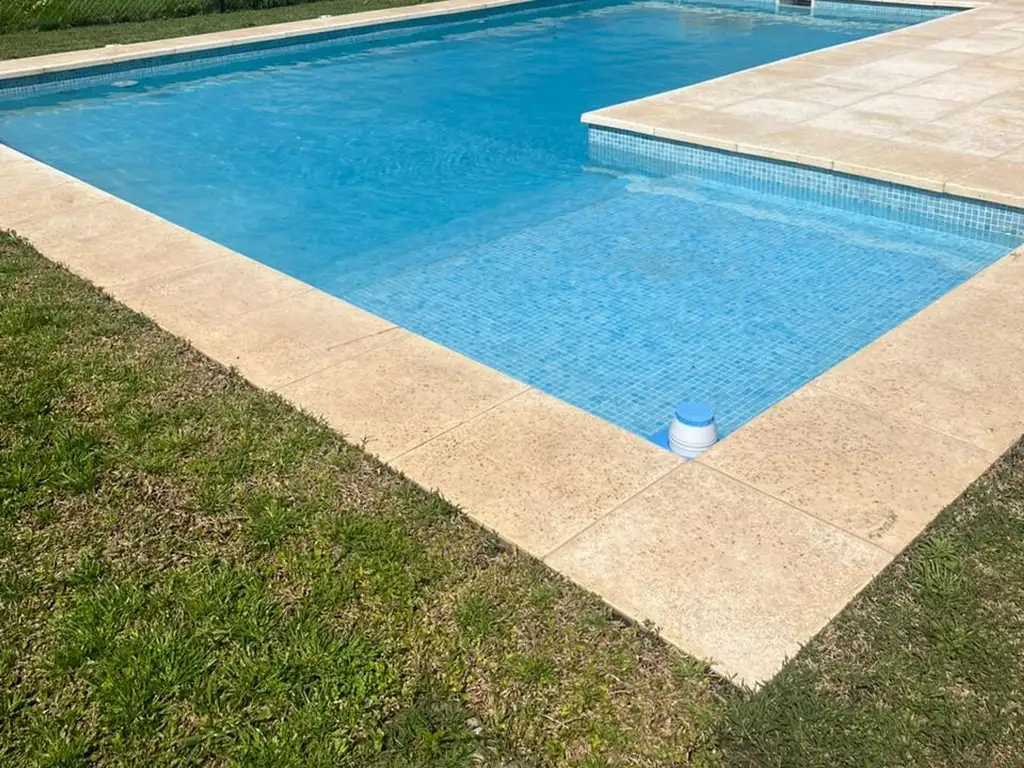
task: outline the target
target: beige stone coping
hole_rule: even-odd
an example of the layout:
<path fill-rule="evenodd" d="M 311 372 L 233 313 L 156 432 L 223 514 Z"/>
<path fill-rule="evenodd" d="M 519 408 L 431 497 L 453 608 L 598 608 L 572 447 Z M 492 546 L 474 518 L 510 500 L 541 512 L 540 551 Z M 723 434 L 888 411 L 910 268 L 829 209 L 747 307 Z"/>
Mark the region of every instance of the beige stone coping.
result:
<path fill-rule="evenodd" d="M 1016 207 L 1024 207 L 1024 0 L 1005 0 L 891 32 L 800 55 L 676 90 L 588 112 L 581 119 L 586 123 L 826 169 Z"/>
<path fill-rule="evenodd" d="M 478 521 L 639 621 L 653 621 L 668 641 L 711 662 L 718 671 L 750 686 L 769 678 L 1024 430 L 1024 399 L 1016 373 L 1024 368 L 1024 254 L 1011 254 L 738 430 L 696 462 L 688 463 L 609 423 L 0 145 L 0 225 L 28 236 L 41 251 L 259 385 L 313 413 L 422 485 L 438 489 Z M 706 106 L 682 105 L 699 114 L 769 96 L 737 80 L 734 88 L 701 90 Z M 842 103 L 851 96 L 850 85 L 807 83 L 808 103 Z M 830 49 L 833 63 L 815 64 L 814 73 L 842 71 L 838 61 L 860 43 Z M 866 41 L 882 61 L 905 53 L 901 45 Z M 716 132 L 746 120 L 741 111 L 717 116 Z M 765 83 L 789 76 L 760 69 L 748 75 Z M 289 24 L 243 32 L 268 37 Z M 366 23 L 366 13 L 331 23 Z"/>

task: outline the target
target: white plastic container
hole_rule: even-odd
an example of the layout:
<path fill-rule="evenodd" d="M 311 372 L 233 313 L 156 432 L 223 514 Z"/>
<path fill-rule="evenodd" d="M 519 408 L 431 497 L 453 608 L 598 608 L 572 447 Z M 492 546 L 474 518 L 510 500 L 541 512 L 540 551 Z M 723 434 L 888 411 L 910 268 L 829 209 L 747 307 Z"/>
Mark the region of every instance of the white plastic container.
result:
<path fill-rule="evenodd" d="M 677 407 L 675 416 L 670 426 L 668 440 L 670 450 L 686 459 L 694 459 L 716 443 L 718 439 L 714 410 L 710 405 L 694 402 L 684 402 Z"/>

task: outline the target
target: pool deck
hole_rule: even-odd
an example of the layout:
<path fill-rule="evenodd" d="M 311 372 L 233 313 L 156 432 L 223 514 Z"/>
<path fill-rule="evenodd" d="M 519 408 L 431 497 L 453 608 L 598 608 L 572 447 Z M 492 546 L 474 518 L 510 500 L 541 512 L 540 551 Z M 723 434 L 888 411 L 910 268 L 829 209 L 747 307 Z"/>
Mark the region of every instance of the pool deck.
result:
<path fill-rule="evenodd" d="M 585 123 L 851 174 L 1016 207 L 1024 205 L 1024 0 L 1004 0 L 876 36 L 804 54 L 687 87 L 589 112 L 581 117 Z M 923 4 L 956 7 L 958 1 Z"/>
<path fill-rule="evenodd" d="M 0 145 L 0 226 L 20 231 L 44 253 L 255 383 L 310 411 L 425 487 L 438 489 L 475 519 L 636 619 L 653 621 L 666 639 L 748 686 L 769 678 L 1024 431 L 1024 248 L 1013 252 L 755 419 L 690 464 L 613 425 Z M 1024 0 L 1008 1 L 589 114 L 587 122 L 833 169 L 986 200 L 1024 205 Z M 0 63 L 0 78 L 377 22 L 496 5 L 466 0 Z"/>

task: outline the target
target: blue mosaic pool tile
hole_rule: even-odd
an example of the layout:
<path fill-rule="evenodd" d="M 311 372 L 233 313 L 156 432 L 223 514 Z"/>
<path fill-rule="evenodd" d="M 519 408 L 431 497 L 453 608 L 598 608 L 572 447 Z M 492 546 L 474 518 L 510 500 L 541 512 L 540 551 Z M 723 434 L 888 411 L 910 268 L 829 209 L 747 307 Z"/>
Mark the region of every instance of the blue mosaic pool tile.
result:
<path fill-rule="evenodd" d="M 877 20 L 882 17 L 887 21 L 900 21 L 910 23 L 925 21 L 954 13 L 963 9 L 907 5 L 851 2 L 839 2 L 835 0 L 815 0 L 811 14 L 817 17 L 832 19 L 855 20 Z"/>
<path fill-rule="evenodd" d="M 354 274 L 331 269 L 306 278 L 309 282 L 638 434 L 651 437 L 664 428 L 680 400 L 706 400 L 717 408 L 719 429 L 725 435 L 918 311 L 1004 252 L 1002 246 L 892 224 L 852 212 L 840 214 L 816 202 L 799 201 L 693 177 L 651 178 L 628 174 L 613 185 L 616 191 L 505 236 L 469 243 L 459 237 L 408 257 L 409 269 L 367 285 Z"/>
<path fill-rule="evenodd" d="M 753 10 L 796 15 L 815 16 L 825 19 L 900 22 L 909 24 L 929 20 L 957 12 L 962 9 L 892 3 L 864 2 L 837 0 L 816 0 L 811 7 L 791 6 L 782 5 L 775 0 L 714 0 L 708 4 L 717 7 L 739 10 Z"/>
<path fill-rule="evenodd" d="M 727 183 L 796 200 L 807 201 L 920 227 L 972 237 L 983 236 L 994 241 L 1014 245 L 1024 239 L 1024 210 L 830 171 L 705 147 L 619 130 L 592 126 L 589 130 L 590 157 L 594 163 L 618 170 L 651 174 L 666 177 L 685 174 L 694 177 Z"/>

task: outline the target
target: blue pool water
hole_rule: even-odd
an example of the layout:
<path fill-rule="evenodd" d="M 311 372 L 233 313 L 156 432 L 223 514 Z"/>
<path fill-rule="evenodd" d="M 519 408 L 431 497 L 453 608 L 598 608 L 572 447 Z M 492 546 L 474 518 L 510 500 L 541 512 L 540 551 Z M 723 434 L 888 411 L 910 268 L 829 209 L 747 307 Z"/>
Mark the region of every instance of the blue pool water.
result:
<path fill-rule="evenodd" d="M 1005 252 L 1008 243 L 955 236 L 683 176 L 657 178 L 589 165 L 581 112 L 887 30 L 897 25 L 654 2 L 582 2 L 417 28 L 185 72 L 145 73 L 134 88 L 100 87 L 0 104 L 0 140 L 123 198 L 647 437 L 663 427 L 680 399 L 714 403 L 726 433 L 905 319 Z"/>

